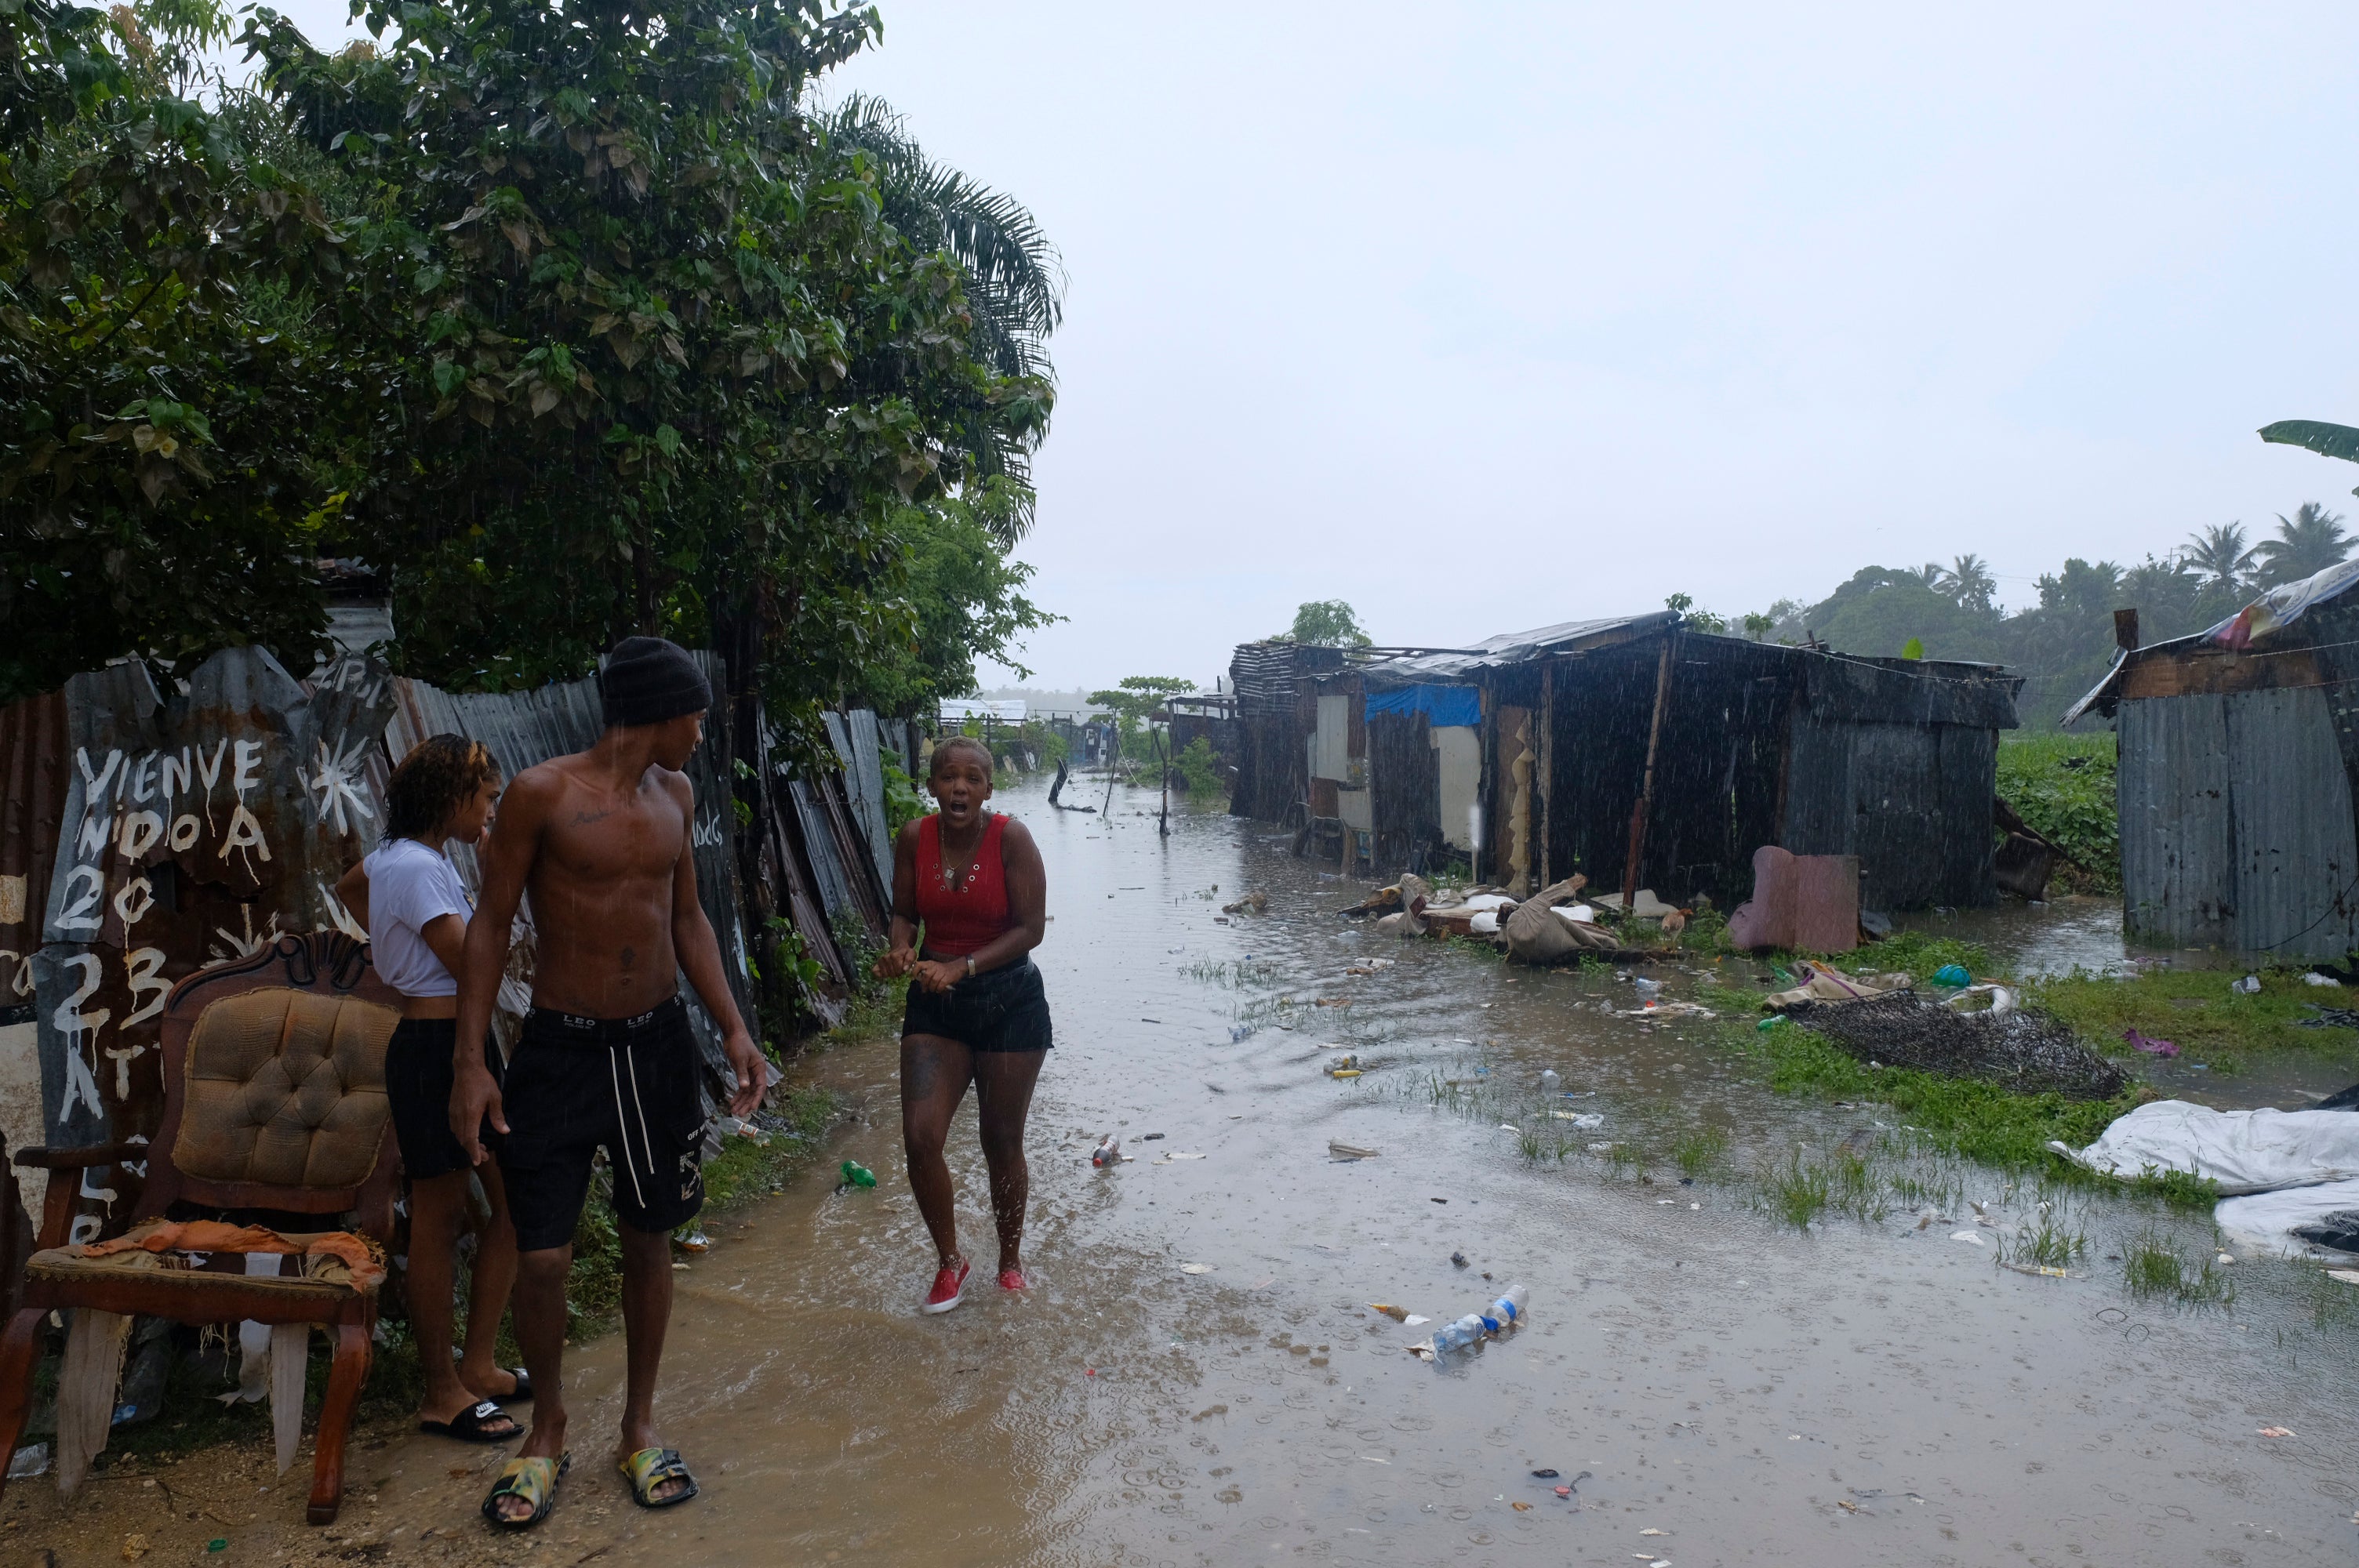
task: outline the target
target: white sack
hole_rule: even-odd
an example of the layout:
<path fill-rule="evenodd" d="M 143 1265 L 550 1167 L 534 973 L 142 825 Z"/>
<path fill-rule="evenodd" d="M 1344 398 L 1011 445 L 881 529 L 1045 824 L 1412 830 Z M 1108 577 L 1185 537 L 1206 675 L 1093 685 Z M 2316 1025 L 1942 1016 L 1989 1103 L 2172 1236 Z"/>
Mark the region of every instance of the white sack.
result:
<path fill-rule="evenodd" d="M 2149 1170 L 2182 1172 L 2214 1181 L 2224 1195 L 2254 1194 L 2359 1177 L 2359 1114 L 2343 1111 L 2217 1110 L 2187 1102 L 2168 1100 L 2145 1104 L 2112 1123 L 2093 1143 L 2077 1152 L 2058 1142 L 2049 1147 L 2092 1170 L 2132 1179 Z"/>
<path fill-rule="evenodd" d="M 2298 1188 L 2223 1199 L 2215 1208 L 2215 1223 L 2229 1239 L 2288 1258 L 2345 1255 L 2292 1235 L 2295 1227 L 2311 1223 L 2337 1211 L 2359 1209 L 2359 1180 L 2347 1180 Z"/>

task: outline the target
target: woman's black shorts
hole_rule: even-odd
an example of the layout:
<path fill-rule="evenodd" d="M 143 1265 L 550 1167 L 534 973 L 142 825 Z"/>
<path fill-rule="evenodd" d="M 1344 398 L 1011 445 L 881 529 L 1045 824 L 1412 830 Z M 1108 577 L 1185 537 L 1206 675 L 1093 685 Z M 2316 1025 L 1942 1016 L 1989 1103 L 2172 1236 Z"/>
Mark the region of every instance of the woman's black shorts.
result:
<path fill-rule="evenodd" d="M 1018 964 L 984 972 L 957 983 L 946 993 L 929 992 L 912 983 L 908 992 L 902 1035 L 930 1034 L 955 1040 L 978 1052 L 1044 1051 L 1052 1047 L 1051 1024 L 1041 973 L 1028 958 Z"/>
<path fill-rule="evenodd" d="M 450 1106 L 454 1085 L 455 1019 L 402 1019 L 389 1040 L 385 1063 L 386 1087 L 404 1171 L 414 1181 L 472 1169 L 472 1162 L 450 1127 Z M 495 1082 L 504 1076 L 496 1049 L 488 1052 Z M 490 1148 L 494 1131 L 486 1119 L 480 1134 Z"/>

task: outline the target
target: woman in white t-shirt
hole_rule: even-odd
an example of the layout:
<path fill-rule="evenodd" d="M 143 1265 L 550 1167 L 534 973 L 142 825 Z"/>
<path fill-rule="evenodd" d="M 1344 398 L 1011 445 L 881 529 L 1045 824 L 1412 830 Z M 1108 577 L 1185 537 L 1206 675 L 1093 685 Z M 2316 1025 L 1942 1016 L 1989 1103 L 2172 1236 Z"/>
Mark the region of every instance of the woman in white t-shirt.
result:
<path fill-rule="evenodd" d="M 403 1017 L 387 1047 L 385 1081 L 410 1195 L 410 1230 L 407 1278 L 409 1313 L 427 1385 L 419 1417 L 421 1430 L 470 1442 L 501 1442 L 520 1435 L 523 1427 L 496 1401 L 531 1398 L 526 1373 L 498 1368 L 493 1360 L 498 1327 L 516 1273 L 516 1249 L 499 1167 L 491 1158 L 472 1168 L 490 1201 L 491 1221 L 477 1239 L 463 1356 L 454 1364 L 451 1353 L 456 1244 L 467 1219 L 470 1161 L 449 1124 L 449 1106 L 455 1076 L 456 982 L 472 903 L 441 846 L 451 839 L 473 845 L 485 835 L 499 792 L 498 768 L 482 743 L 447 733 L 423 741 L 394 769 L 388 784 L 386 830 L 381 841 L 339 884 L 338 894 L 369 931 L 373 965 L 403 999 Z"/>

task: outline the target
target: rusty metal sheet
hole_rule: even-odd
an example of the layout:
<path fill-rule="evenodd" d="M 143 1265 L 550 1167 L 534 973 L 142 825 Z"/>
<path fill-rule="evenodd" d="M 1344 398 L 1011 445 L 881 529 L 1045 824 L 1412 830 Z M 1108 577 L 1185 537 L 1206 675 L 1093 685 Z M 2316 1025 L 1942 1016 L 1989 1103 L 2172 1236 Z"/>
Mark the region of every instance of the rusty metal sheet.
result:
<path fill-rule="evenodd" d="M 49 693 L 0 708 L 0 1023 L 32 1022 L 32 956 L 40 945 L 41 919 L 68 791 L 70 762 L 66 750 L 66 707 L 62 693 Z"/>
<path fill-rule="evenodd" d="M 350 921 L 333 899 L 333 882 L 375 838 L 382 816 L 382 774 L 370 767 L 391 702 L 384 667 L 359 659 L 309 693 L 264 650 L 249 647 L 219 652 L 197 669 L 181 693 L 163 700 L 140 665 L 129 662 L 71 678 L 63 691 L 70 774 L 42 914 L 42 944 L 33 965 L 45 1141 L 67 1146 L 151 1136 L 162 1116 L 159 1016 L 172 983 L 200 968 L 251 954 L 281 934 L 338 928 Z M 130 1211 L 137 1173 L 124 1172 L 105 1189 L 84 1183 L 85 1208 L 76 1230 L 92 1232 Z"/>

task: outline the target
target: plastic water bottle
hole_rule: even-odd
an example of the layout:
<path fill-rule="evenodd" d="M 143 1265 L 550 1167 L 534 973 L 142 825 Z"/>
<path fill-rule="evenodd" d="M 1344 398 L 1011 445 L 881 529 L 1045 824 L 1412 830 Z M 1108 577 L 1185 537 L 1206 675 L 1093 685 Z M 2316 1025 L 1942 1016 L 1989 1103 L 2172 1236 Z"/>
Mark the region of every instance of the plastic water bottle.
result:
<path fill-rule="evenodd" d="M 1652 1005 L 1658 1001 L 1663 990 L 1663 982 L 1641 978 L 1635 982 L 1636 993 L 1642 1005 Z"/>
<path fill-rule="evenodd" d="M 843 1184 L 850 1187 L 873 1188 L 877 1184 L 874 1173 L 857 1162 L 847 1159 L 841 1163 L 840 1175 Z"/>
<path fill-rule="evenodd" d="M 1554 1069 L 1544 1069 L 1540 1076 L 1540 1086 L 1543 1092 L 1553 1095 L 1560 1091 L 1561 1084 L 1561 1077 Z"/>
<path fill-rule="evenodd" d="M 1486 1331 L 1484 1317 L 1479 1314 L 1470 1314 L 1437 1330 L 1432 1336 L 1433 1349 L 1439 1353 L 1459 1349 L 1471 1345 L 1484 1336 Z"/>
<path fill-rule="evenodd" d="M 1495 1334 L 1520 1322 L 1527 1292 L 1520 1283 L 1510 1286 L 1481 1316 L 1486 1332 Z"/>
<path fill-rule="evenodd" d="M 1091 1158 L 1093 1167 L 1102 1168 L 1117 1162 L 1120 1157 L 1120 1146 L 1114 1135 L 1108 1134 L 1093 1151 Z"/>

